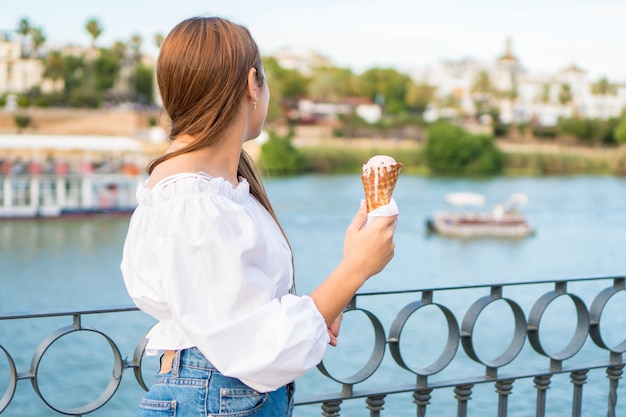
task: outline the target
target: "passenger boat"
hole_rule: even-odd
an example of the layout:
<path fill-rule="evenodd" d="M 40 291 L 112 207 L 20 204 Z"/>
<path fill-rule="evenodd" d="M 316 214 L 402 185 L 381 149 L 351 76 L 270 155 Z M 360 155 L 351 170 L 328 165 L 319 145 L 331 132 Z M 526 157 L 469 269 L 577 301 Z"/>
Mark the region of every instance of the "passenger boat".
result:
<path fill-rule="evenodd" d="M 0 219 L 73 217 L 99 215 L 125 215 L 131 213 L 136 206 L 135 194 L 137 185 L 140 180 L 137 176 L 130 176 L 122 174 L 99 174 L 83 175 L 76 174 L 72 175 L 20 175 L 4 176 L 0 182 Z"/>
<path fill-rule="evenodd" d="M 454 237 L 467 238 L 487 237 L 504 238 L 524 238 L 534 234 L 534 230 L 519 210 L 519 206 L 527 202 L 527 196 L 521 193 L 512 194 L 504 204 L 497 204 L 491 211 L 481 211 L 473 210 L 467 207 L 479 207 L 485 204 L 485 197 L 479 194 L 465 192 L 461 193 L 454 193 L 446 195 L 446 201 L 456 207 L 455 211 L 437 212 L 426 221 L 428 232 Z"/>
<path fill-rule="evenodd" d="M 0 135 L 0 149 L 4 152 L 0 156 L 0 220 L 14 219 L 74 217 L 99 215 L 104 216 L 128 215 L 136 208 L 136 186 L 142 180 L 138 166 L 145 163 L 141 158 L 145 157 L 141 143 L 131 138 L 111 137 L 87 137 L 36 135 Z"/>

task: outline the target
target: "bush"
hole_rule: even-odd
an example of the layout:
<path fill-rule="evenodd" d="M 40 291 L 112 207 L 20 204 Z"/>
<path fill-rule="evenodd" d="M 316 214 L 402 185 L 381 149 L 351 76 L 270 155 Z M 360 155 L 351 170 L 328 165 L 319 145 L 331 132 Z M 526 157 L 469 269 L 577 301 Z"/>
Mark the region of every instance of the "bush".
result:
<path fill-rule="evenodd" d="M 14 121 L 16 125 L 20 131 L 25 128 L 29 126 L 31 123 L 31 117 L 27 115 L 19 115 L 19 114 L 14 116 Z"/>
<path fill-rule="evenodd" d="M 613 135 L 615 139 L 615 141 L 619 144 L 626 143 L 626 119 L 620 121 L 618 125 L 614 128 Z"/>
<path fill-rule="evenodd" d="M 493 137 L 488 135 L 473 135 L 458 126 L 444 123 L 436 123 L 429 128 L 424 150 L 425 157 L 429 168 L 433 174 L 454 175 L 492 175 L 501 173 L 503 169 L 505 160 L 504 154 L 496 147 Z"/>
<path fill-rule="evenodd" d="M 304 159 L 300 152 L 294 147 L 291 141 L 293 135 L 293 131 L 283 137 L 272 131 L 270 132 L 268 141 L 261 146 L 261 152 L 259 162 L 261 169 L 268 174 L 273 175 L 292 175 L 304 172 L 306 168 Z"/>

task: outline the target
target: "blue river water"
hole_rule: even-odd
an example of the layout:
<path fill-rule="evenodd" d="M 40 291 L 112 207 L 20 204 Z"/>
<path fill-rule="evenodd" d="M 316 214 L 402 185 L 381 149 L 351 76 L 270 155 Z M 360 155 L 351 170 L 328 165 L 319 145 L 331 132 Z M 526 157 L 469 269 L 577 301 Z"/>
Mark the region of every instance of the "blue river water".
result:
<path fill-rule="evenodd" d="M 626 272 L 626 179 L 602 176 L 493 178 L 489 179 L 440 179 L 401 174 L 394 196 L 401 211 L 396 236 L 396 256 L 385 270 L 365 284 L 363 291 L 396 290 L 573 278 L 621 276 Z M 101 219 L 85 220 L 12 221 L 0 223 L 0 313 L 104 307 L 131 304 L 120 277 L 119 260 L 129 218 Z M 298 292 L 308 293 L 318 285 L 340 260 L 345 230 L 357 209 L 363 193 L 358 175 L 308 176 L 266 181 L 267 190 L 294 249 Z M 533 237 L 519 240 L 500 240 L 492 239 L 462 240 L 427 234 L 425 219 L 435 211 L 448 208 L 443 196 L 457 191 L 470 191 L 485 194 L 488 206 L 504 201 L 512 193 L 523 192 L 530 198 L 523 211 L 537 232 Z M 71 324 L 71 317 L 0 322 L 0 344 L 13 354 L 19 372 L 27 371 L 34 351 L 42 336 L 59 327 Z M 52 396 L 64 394 L 69 406 L 84 394 L 79 383 L 75 393 L 67 387 L 76 385 L 76 374 L 66 371 L 82 355 L 95 355 L 103 340 L 82 335 L 77 341 L 81 351 L 56 354 L 54 362 L 40 372 L 53 375 L 54 384 L 39 387 Z M 131 357 L 137 340 L 152 322 L 140 313 L 126 313 L 124 326 L 119 326 L 119 317 L 93 317 L 88 324 L 102 327 L 118 341 L 123 355 Z M 128 370 L 114 399 L 92 414 L 96 416 L 132 416 L 142 392 Z M 2 417 L 57 416 L 38 399 L 27 381 L 18 381 L 17 393 Z M 403 406 L 389 400 L 382 415 L 396 416 L 416 415 L 406 397 Z M 318 384 L 319 373 L 314 370 L 298 382 L 298 395 L 309 395 Z M 320 408 L 296 408 L 295 417 L 320 416 Z M 0 354 L 0 398 L 6 386 L 6 364 Z M 591 408 L 604 416 L 606 400 L 604 393 Z M 362 401 L 354 411 L 345 411 L 342 415 L 368 415 Z M 96 378 L 89 367 L 79 369 L 79 378 Z M 453 393 L 447 393 L 450 406 L 455 407 Z M 156 367 L 155 359 L 146 359 L 148 367 Z M 509 414 L 524 417 L 532 414 L 519 412 Z M 497 414 L 493 412 L 470 414 L 476 416 Z M 453 415 L 457 412 L 452 407 L 444 415 Z M 349 335 L 349 321 L 343 325 Z M 335 384 L 334 392 L 342 389 Z"/>

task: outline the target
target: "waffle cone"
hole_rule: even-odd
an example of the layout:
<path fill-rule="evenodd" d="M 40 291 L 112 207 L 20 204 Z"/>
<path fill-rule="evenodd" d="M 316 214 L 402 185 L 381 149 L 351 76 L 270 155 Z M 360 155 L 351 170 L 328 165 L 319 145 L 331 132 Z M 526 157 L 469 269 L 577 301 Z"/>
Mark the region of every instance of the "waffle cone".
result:
<path fill-rule="evenodd" d="M 397 163 L 387 168 L 383 167 L 378 167 L 362 174 L 362 180 L 365 193 L 367 207 L 367 211 L 370 212 L 382 206 L 389 204 L 397 182 L 398 176 L 402 167 L 402 163 Z"/>

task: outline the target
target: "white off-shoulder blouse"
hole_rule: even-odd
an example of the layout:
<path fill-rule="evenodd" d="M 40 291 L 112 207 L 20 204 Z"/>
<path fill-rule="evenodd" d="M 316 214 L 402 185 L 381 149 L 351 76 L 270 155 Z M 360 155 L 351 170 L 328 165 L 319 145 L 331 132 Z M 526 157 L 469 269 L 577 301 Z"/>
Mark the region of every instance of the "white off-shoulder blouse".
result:
<path fill-rule="evenodd" d="M 242 178 L 236 188 L 222 178 L 212 178 L 202 172 L 169 176 L 150 190 L 140 183 L 137 190 L 138 205 L 131 219 L 123 251 L 121 270 L 128 293 L 137 306 L 158 321 L 148 334 L 147 355 L 156 355 L 159 350 L 173 350 L 197 347 L 223 375 L 237 378 L 252 388 L 262 392 L 272 391 L 294 380 L 321 361 L 329 340 L 325 321 L 310 297 L 289 294 L 293 277 L 290 248 L 273 218 L 251 194 L 246 180 Z"/>

